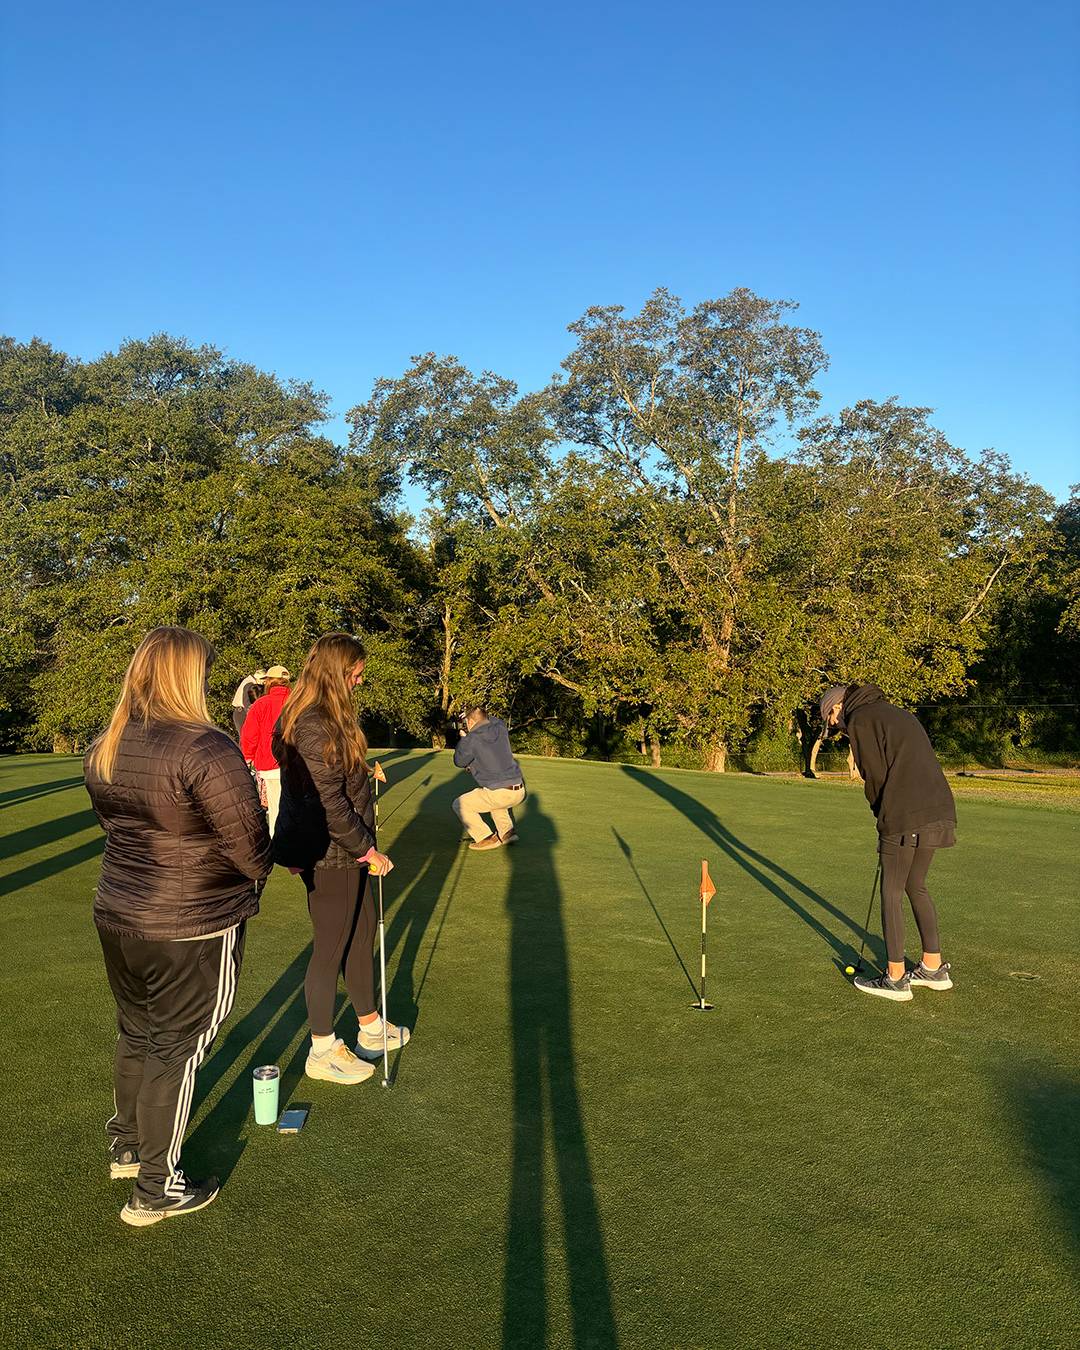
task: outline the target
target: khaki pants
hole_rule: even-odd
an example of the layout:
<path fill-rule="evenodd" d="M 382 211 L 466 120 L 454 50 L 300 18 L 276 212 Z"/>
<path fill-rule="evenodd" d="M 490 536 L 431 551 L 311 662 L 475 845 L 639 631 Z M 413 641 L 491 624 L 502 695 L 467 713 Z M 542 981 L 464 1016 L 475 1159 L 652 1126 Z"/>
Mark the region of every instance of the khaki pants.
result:
<path fill-rule="evenodd" d="M 455 799 L 453 807 L 474 842 L 486 837 L 491 832 L 482 817 L 482 813 L 490 813 L 496 831 L 501 837 L 513 830 L 513 820 L 510 814 L 510 808 L 519 806 L 526 796 L 524 788 L 488 789 L 479 787 Z"/>

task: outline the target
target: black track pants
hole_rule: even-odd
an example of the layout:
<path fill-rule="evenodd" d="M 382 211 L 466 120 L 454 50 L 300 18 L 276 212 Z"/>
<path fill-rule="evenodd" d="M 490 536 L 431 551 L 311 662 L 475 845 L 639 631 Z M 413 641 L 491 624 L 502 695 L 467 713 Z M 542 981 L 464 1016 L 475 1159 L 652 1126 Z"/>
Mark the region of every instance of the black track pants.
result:
<path fill-rule="evenodd" d="M 904 960 L 905 936 L 903 898 L 905 892 L 910 900 L 918 928 L 924 952 L 940 952 L 937 913 L 925 882 L 935 851 L 933 847 L 913 847 L 882 839 L 879 847 L 882 870 L 881 897 L 882 927 L 889 961 L 898 963 Z"/>
<path fill-rule="evenodd" d="M 308 905 L 313 927 L 313 948 L 305 979 L 305 994 L 312 1035 L 329 1035 L 333 1033 L 335 999 L 339 972 L 343 973 L 347 991 L 357 1015 L 365 1015 L 375 1010 L 373 943 L 377 920 L 367 868 L 319 868 L 303 876 L 308 890 Z"/>
<path fill-rule="evenodd" d="M 191 1106 L 196 1072 L 233 1005 L 244 947 L 245 927 L 243 923 L 223 936 L 191 941 L 146 941 L 98 929 L 110 985 L 116 1002 L 119 1033 L 114 1058 L 115 1113 L 107 1125 L 110 1141 L 138 1149 L 141 1169 L 134 1190 L 145 1199 L 156 1200 L 167 1194 L 180 1194 L 184 1183 L 179 1166 L 180 1150 Z"/>

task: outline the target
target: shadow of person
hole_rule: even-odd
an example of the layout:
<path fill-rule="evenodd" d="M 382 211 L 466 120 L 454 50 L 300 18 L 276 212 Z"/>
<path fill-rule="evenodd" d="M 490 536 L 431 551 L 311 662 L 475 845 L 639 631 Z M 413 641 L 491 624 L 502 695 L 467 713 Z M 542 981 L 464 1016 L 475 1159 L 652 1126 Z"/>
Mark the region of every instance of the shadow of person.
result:
<path fill-rule="evenodd" d="M 513 1084 L 513 1155 L 505 1257 L 503 1350 L 547 1344 L 544 1184 L 545 1135 L 549 1133 L 559 1186 L 574 1346 L 606 1350 L 617 1342 L 600 1218 L 592 1178 L 577 1087 L 571 1022 L 569 965 L 562 911 L 562 895 L 553 855 L 557 836 L 554 824 L 532 795 L 523 814 L 520 843 L 510 848 L 510 877 L 507 900 L 510 929 L 509 981 Z"/>
<path fill-rule="evenodd" d="M 17 788 L 0 791 L 0 808 L 21 804 L 46 796 L 65 791 L 83 784 L 84 780 L 81 774 L 76 776 L 28 784 Z"/>
<path fill-rule="evenodd" d="M 765 855 L 746 844 L 723 825 L 715 813 L 698 800 L 664 780 L 634 767 L 623 765 L 622 771 L 672 805 L 764 889 L 774 896 L 824 941 L 835 953 L 835 963 L 840 970 L 855 961 L 858 951 L 849 941 L 834 932 L 814 913 L 788 892 L 796 892 L 861 939 L 863 931 L 854 919 Z M 880 961 L 885 959 L 884 944 L 875 936 L 871 935 L 867 945 Z"/>
<path fill-rule="evenodd" d="M 400 833 L 387 839 L 386 846 L 396 866 L 385 883 L 384 904 L 388 966 L 391 955 L 397 959 L 389 983 L 387 1005 L 390 1019 L 414 1028 L 419 1014 L 419 988 L 416 978 L 416 965 L 425 936 L 452 870 L 459 876 L 464 846 L 460 842 L 461 824 L 452 809 L 452 801 L 463 790 L 460 780 L 452 779 L 431 789 Z M 395 883 L 399 877 L 405 882 L 402 891 L 395 893 Z M 447 909 L 453 898 L 452 891 L 447 900 Z"/>
<path fill-rule="evenodd" d="M 1046 1194 L 1048 1212 L 1057 1214 L 1067 1235 L 1080 1255 L 1080 1078 L 1055 1067 L 1035 1064 L 1012 1069 L 1002 1078 L 1002 1087 L 1013 1116 L 1023 1130 L 1026 1158 L 1033 1172 L 1041 1179 Z"/>
<path fill-rule="evenodd" d="M 81 833 L 98 825 L 97 818 L 92 810 L 86 809 L 41 821 L 32 826 L 0 836 L 0 860 L 18 857 L 23 854 Z"/>

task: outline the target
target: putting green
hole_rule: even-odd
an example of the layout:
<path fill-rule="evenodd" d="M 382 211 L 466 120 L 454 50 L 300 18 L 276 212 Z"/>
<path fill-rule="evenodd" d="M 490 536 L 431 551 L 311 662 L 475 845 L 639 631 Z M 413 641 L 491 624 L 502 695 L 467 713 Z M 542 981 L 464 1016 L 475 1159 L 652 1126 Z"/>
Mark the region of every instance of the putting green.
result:
<path fill-rule="evenodd" d="M 526 761 L 530 790 L 516 847 L 480 855 L 465 851 L 449 802 L 466 783 L 443 753 L 385 753 L 384 843 L 398 866 L 386 885 L 392 1016 L 416 1027 L 390 1091 L 303 1079 L 307 919 L 299 882 L 275 873 L 250 932 L 236 1009 L 202 1071 L 184 1159 L 187 1171 L 226 1178 L 221 1199 L 203 1214 L 138 1232 L 117 1221 L 126 1185 L 108 1182 L 104 1151 L 113 1012 L 90 915 L 101 840 L 73 758 L 41 756 L 0 759 L 0 886 L 4 907 L 2 1006 L 6 1051 L 3 1138 L 5 1345 L 73 1350 L 313 1350 L 317 1347 L 631 1347 L 651 1350 L 879 1345 L 904 1337 L 950 1347 L 1072 1347 L 1080 1317 L 1076 1272 L 1080 1243 L 1080 1081 L 1076 1052 L 1078 814 L 976 800 L 961 802 L 960 847 L 939 855 L 930 878 L 958 988 L 901 1006 L 856 995 L 840 970 L 854 956 L 874 872 L 872 821 L 859 792 L 829 785 L 544 760 Z M 282 1066 L 284 1099 L 313 1104 L 307 1129 L 291 1138 L 252 1123 L 250 1069 L 270 1061 Z M 697 880 L 704 856 L 719 890 L 709 910 L 712 1014 L 689 1012 L 698 948 Z M 356 1023 L 343 1005 L 339 1031 L 350 1038 Z"/>

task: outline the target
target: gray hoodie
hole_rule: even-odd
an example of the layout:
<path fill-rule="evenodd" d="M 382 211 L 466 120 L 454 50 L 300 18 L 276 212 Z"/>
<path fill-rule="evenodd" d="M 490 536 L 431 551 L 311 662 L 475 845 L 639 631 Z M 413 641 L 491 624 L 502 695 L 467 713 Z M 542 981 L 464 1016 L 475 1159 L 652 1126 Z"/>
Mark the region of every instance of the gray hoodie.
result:
<path fill-rule="evenodd" d="M 454 763 L 457 767 L 467 769 L 473 776 L 478 786 L 490 789 L 515 787 L 524 784 L 524 778 L 519 764 L 513 756 L 505 723 L 500 718 L 492 718 L 482 723 L 461 739 L 454 752 Z"/>

